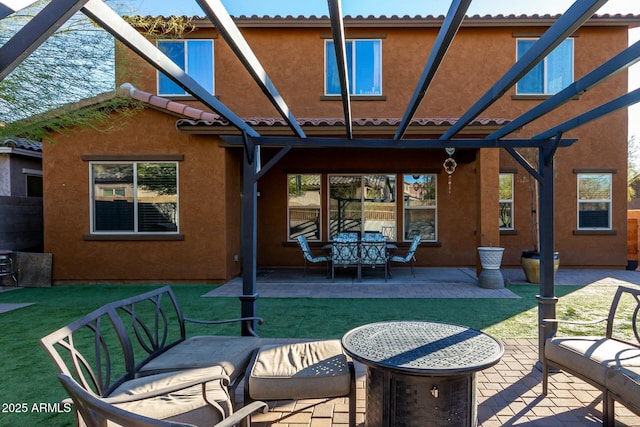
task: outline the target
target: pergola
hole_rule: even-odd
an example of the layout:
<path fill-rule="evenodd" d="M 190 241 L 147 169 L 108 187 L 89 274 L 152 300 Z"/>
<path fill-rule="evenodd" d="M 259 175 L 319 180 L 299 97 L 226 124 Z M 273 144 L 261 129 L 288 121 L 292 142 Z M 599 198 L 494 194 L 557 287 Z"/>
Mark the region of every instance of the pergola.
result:
<path fill-rule="evenodd" d="M 576 139 L 562 138 L 565 132 L 640 101 L 639 88 L 534 136 L 526 139 L 512 139 L 506 137 L 523 126 L 550 112 L 640 60 L 640 41 L 625 49 L 564 89 L 482 139 L 455 138 L 461 131 L 502 96 L 557 46 L 593 16 L 608 0 L 576 0 L 517 62 L 438 139 L 404 139 L 405 133 L 462 23 L 472 0 L 453 0 L 444 19 L 421 76 L 393 139 L 353 138 L 351 107 L 348 82 L 344 24 L 340 0 L 327 0 L 339 76 L 346 133 L 343 138 L 325 138 L 307 137 L 220 0 L 195 0 L 288 125 L 295 136 L 263 136 L 185 73 L 155 46 L 101 0 L 53 0 L 0 48 L 0 81 L 5 77 L 75 13 L 82 12 L 193 96 L 218 114 L 241 132 L 241 136 L 222 136 L 228 144 L 243 147 L 242 231 L 243 291 L 241 311 L 243 317 L 256 316 L 258 296 L 256 282 L 257 256 L 257 181 L 294 147 L 349 147 L 365 149 L 448 148 L 504 148 L 539 183 L 540 241 L 541 274 L 538 301 L 538 320 L 555 317 L 556 304 L 554 274 L 554 157 L 557 149 L 576 143 Z M 32 4 L 35 0 L 0 0 L 0 19 Z M 518 152 L 519 148 L 537 148 L 538 160 L 534 166 Z M 263 165 L 260 158 L 261 147 L 274 147 L 280 149 L 271 160 Z M 545 337 L 549 332 L 539 327 L 539 351 L 542 352 Z"/>

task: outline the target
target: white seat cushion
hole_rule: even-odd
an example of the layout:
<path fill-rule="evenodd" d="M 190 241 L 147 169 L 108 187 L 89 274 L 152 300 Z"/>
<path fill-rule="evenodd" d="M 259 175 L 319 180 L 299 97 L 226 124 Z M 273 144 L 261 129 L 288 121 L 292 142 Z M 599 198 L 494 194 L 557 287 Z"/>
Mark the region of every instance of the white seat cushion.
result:
<path fill-rule="evenodd" d="M 209 336 L 196 336 L 187 339 L 154 358 L 139 369 L 139 375 L 146 375 L 185 369 L 204 368 L 218 365 L 222 366 L 226 374 L 233 381 L 246 369 L 253 351 L 260 346 L 261 340 L 256 337 Z"/>
<path fill-rule="evenodd" d="M 262 400 L 317 398 L 345 396 L 350 393 L 351 377 L 347 360 L 339 340 L 326 340 L 282 345 L 268 345 L 260 348 L 249 374 L 249 394 L 252 399 Z"/>
<path fill-rule="evenodd" d="M 619 367 L 624 365 L 625 367 L 640 366 L 640 348 L 630 344 L 611 339 L 583 336 L 585 337 L 558 337 L 547 340 L 545 346 L 545 356 L 552 366 L 554 361 L 574 371 L 579 374 L 590 378 L 600 384 L 604 385 L 607 374 L 607 369 L 611 367 Z"/>
<path fill-rule="evenodd" d="M 176 421 L 193 424 L 198 426 L 213 425 L 221 420 L 232 412 L 231 403 L 221 381 L 217 380 L 206 383 L 206 396 L 208 400 L 217 402 L 221 407 L 224 413 L 220 413 L 220 409 L 208 403 L 203 396 L 202 385 L 197 385 L 167 394 L 142 400 L 117 404 L 114 405 L 131 412 L 158 419 Z M 146 376 L 127 381 L 111 393 L 108 397 L 115 398 L 156 392 L 161 389 L 208 376 L 225 374 L 220 366 L 209 368 L 179 371 Z"/>

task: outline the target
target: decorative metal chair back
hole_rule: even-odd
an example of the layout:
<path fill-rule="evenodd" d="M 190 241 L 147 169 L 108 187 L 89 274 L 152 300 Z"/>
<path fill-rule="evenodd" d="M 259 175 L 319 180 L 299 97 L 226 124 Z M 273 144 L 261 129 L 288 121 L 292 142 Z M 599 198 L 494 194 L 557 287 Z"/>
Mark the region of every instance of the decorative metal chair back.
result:
<path fill-rule="evenodd" d="M 382 265 L 386 265 L 388 258 L 386 248 L 386 243 L 383 241 L 363 241 L 360 246 L 361 249 L 360 254 L 360 264 L 370 266 Z"/>
<path fill-rule="evenodd" d="M 332 262 L 335 267 L 336 265 L 343 266 L 354 266 L 358 265 L 359 261 L 358 245 L 357 241 L 343 241 L 345 242 L 335 241 L 332 246 Z"/>

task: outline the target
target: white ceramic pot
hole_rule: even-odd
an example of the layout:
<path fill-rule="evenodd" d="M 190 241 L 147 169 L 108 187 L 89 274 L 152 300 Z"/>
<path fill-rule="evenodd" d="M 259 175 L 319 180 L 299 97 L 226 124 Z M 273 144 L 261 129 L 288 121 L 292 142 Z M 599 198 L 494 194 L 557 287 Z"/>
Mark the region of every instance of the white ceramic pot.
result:
<path fill-rule="evenodd" d="M 504 250 L 504 248 L 500 247 L 477 247 L 481 263 L 483 269 L 488 270 L 496 270 L 500 269 L 501 262 Z"/>

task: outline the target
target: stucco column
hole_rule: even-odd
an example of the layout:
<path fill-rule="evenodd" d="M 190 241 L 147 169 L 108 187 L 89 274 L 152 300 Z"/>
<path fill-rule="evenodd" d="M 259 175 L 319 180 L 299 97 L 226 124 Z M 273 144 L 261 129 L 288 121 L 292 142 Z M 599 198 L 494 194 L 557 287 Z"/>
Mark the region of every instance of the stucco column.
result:
<path fill-rule="evenodd" d="M 499 217 L 499 149 L 495 148 L 480 148 L 476 154 L 476 246 L 500 246 Z M 481 266 L 477 251 L 473 248 L 476 253 L 476 272 L 478 276 L 481 270 Z"/>

